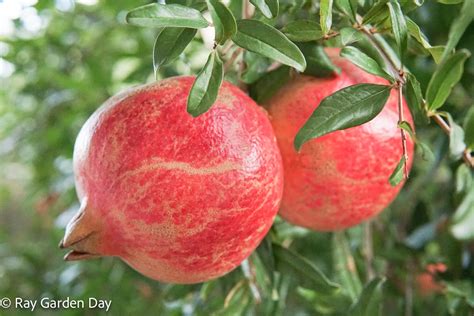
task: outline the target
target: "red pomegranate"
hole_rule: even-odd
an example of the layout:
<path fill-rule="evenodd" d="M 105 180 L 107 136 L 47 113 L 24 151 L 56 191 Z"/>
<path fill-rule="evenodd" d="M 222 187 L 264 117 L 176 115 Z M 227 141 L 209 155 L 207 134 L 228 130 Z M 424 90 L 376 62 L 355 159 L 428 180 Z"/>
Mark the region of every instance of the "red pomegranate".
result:
<path fill-rule="evenodd" d="M 117 256 L 141 273 L 159 281 L 175 283 L 197 283 L 221 276 L 235 268 L 254 250 L 270 228 L 279 206 L 283 188 L 283 174 L 281 158 L 273 131 L 266 113 L 238 88 L 229 83 L 223 83 L 217 101 L 207 113 L 195 118 L 186 112 L 186 100 L 194 79 L 190 77 L 176 77 L 129 90 L 111 98 L 92 115 L 79 133 L 74 150 L 74 168 L 77 192 L 81 203 L 81 209 L 68 225 L 61 247 L 72 248 L 64 259 L 77 260 L 103 256 Z"/>
<path fill-rule="evenodd" d="M 358 224 L 373 217 L 389 205 L 402 186 L 392 187 L 387 181 L 402 155 L 402 145 L 400 131 L 397 126 L 398 116 L 396 91 L 392 91 L 391 95 L 382 112 L 373 120 L 363 125 L 332 133 L 307 142 L 299 153 L 295 151 L 293 144 L 296 134 L 324 98 L 345 87 L 361 83 L 388 84 L 386 80 L 369 74 L 358 68 L 347 60 L 339 57 L 339 49 L 328 49 L 327 53 L 335 64 L 341 68 L 341 73 L 330 78 L 318 78 L 306 76 L 298 76 L 280 90 L 267 104 L 274 129 L 283 158 L 285 183 L 280 215 L 291 223 L 319 231 L 341 230 Z M 413 143 L 409 139 L 408 144 L 409 165 L 411 166 L 413 155 Z M 404 101 L 403 107 L 406 120 L 413 124 L 409 110 Z"/>

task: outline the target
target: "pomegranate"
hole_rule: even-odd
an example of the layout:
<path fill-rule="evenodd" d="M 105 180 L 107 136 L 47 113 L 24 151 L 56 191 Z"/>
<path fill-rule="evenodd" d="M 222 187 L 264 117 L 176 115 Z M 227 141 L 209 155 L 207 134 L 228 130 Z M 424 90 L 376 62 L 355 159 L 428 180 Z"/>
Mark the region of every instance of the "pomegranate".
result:
<path fill-rule="evenodd" d="M 367 73 L 343 58 L 339 57 L 339 49 L 326 49 L 329 56 L 335 64 L 341 68 L 341 73 L 329 78 L 318 78 L 306 76 L 297 76 L 273 96 L 267 103 L 273 126 L 283 158 L 285 183 L 280 215 L 291 223 L 318 231 L 331 231 L 344 229 L 358 224 L 373 217 L 390 204 L 402 186 L 392 187 L 387 181 L 402 156 L 402 145 L 400 131 L 397 126 L 398 116 L 396 90 L 392 92 L 382 112 L 374 119 L 360 126 L 334 132 L 307 142 L 298 154 L 294 148 L 293 142 L 297 133 L 324 98 L 345 87 L 361 83 L 388 84 L 386 80 Z M 413 127 L 413 122 L 408 108 L 403 100 L 405 118 Z M 408 140 L 409 167 L 412 163 L 413 153 L 413 142 Z"/>
<path fill-rule="evenodd" d="M 270 228 L 278 210 L 283 188 L 283 174 L 281 158 L 271 124 L 264 110 L 236 87 L 226 81 L 221 87 L 217 101 L 207 113 L 195 118 L 186 112 L 186 100 L 194 79 L 190 77 L 176 77 L 129 90 L 111 98 L 92 115 L 80 131 L 74 149 L 74 169 L 77 193 L 81 204 L 80 210 L 68 225 L 60 246 L 73 250 L 66 255 L 65 260 L 78 260 L 103 256 L 117 256 L 141 273 L 159 281 L 175 283 L 197 283 L 218 277 L 234 269 L 254 250 Z"/>

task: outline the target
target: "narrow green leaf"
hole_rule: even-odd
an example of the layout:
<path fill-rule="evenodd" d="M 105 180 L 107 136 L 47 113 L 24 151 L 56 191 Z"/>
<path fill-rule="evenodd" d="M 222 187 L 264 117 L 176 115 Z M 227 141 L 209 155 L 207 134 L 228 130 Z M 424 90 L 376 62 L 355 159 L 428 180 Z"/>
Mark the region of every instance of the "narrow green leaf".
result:
<path fill-rule="evenodd" d="M 339 55 L 350 60 L 354 64 L 367 72 L 377 76 L 385 78 L 390 81 L 394 81 L 378 64 L 376 61 L 358 49 L 351 46 L 346 46 L 341 51 Z"/>
<path fill-rule="evenodd" d="M 237 32 L 237 28 L 236 21 L 231 11 L 223 4 L 218 0 L 207 0 L 208 6 L 213 22 L 215 29 L 215 41 L 219 44 L 223 44 L 226 40 L 230 38 Z"/>
<path fill-rule="evenodd" d="M 465 0 L 437 0 L 437 2 L 444 4 L 450 5 L 462 3 Z M 470 0 L 466 0 L 468 1 Z"/>
<path fill-rule="evenodd" d="M 335 6 L 347 16 L 349 17 L 352 22 L 355 22 L 357 6 L 356 8 L 354 8 L 354 4 L 356 6 L 357 5 L 357 1 L 345 0 L 335 0 Z"/>
<path fill-rule="evenodd" d="M 339 281 L 344 291 L 351 299 L 353 302 L 358 297 L 362 289 L 362 284 L 353 256 L 352 257 L 350 246 L 344 231 L 335 232 L 333 236 L 333 243 L 332 245 L 333 251 L 332 255 L 336 273 Z"/>
<path fill-rule="evenodd" d="M 419 27 L 414 21 L 407 17 L 405 17 L 408 31 L 410 35 L 414 38 L 425 48 L 430 48 L 432 47 L 428 41 L 425 35 L 424 35 Z"/>
<path fill-rule="evenodd" d="M 414 141 L 416 140 L 415 134 L 413 129 L 409 122 L 405 121 L 402 121 L 397 124 L 399 128 L 403 129 L 404 130 L 409 134 L 410 138 Z"/>
<path fill-rule="evenodd" d="M 474 0 L 465 0 L 459 14 L 451 25 L 450 29 L 447 43 L 441 59 L 445 60 L 458 43 L 468 26 L 470 25 L 474 18 Z"/>
<path fill-rule="evenodd" d="M 396 186 L 403 180 L 404 174 L 404 170 L 405 158 L 406 157 L 402 156 L 399 162 L 392 173 L 389 178 L 389 182 L 391 186 Z"/>
<path fill-rule="evenodd" d="M 252 85 L 250 86 L 249 91 L 250 96 L 258 103 L 262 103 L 266 101 L 270 98 L 284 85 L 289 81 L 290 77 L 290 68 L 286 66 L 280 66 L 280 67 L 268 73 L 262 77 Z"/>
<path fill-rule="evenodd" d="M 296 136 L 294 142 L 295 147 L 298 151 L 304 143 L 309 140 L 329 133 L 334 131 L 348 128 L 363 124 L 375 118 L 382 110 L 390 94 L 390 86 L 371 84 L 357 84 L 340 90 L 322 100 L 322 101 L 305 124 L 299 131 Z"/>
<path fill-rule="evenodd" d="M 474 105 L 472 105 L 468 112 L 464 121 L 464 123 L 463 127 L 465 132 L 465 142 L 468 148 L 469 147 L 472 151 L 474 148 Z"/>
<path fill-rule="evenodd" d="M 170 63 L 176 59 L 184 50 L 194 37 L 197 31 L 196 29 L 186 28 L 176 28 L 165 28 L 160 32 L 155 41 L 154 48 L 153 59 L 153 63 L 155 72 L 162 66 Z"/>
<path fill-rule="evenodd" d="M 405 17 L 397 0 L 390 0 L 387 4 L 389 8 L 390 17 L 392 26 L 392 31 L 396 41 L 399 48 L 400 57 L 402 61 L 407 48 L 407 42 L 408 38 L 407 33 L 407 27 Z"/>
<path fill-rule="evenodd" d="M 463 68 L 465 60 L 470 56 L 470 52 L 464 49 L 458 51 L 447 59 L 441 64 L 438 66 L 429 83 L 426 94 L 426 101 L 427 101 L 429 110 L 436 110 L 442 106 L 448 97 L 456 83 L 460 80 L 463 73 Z"/>
<path fill-rule="evenodd" d="M 289 23 L 284 27 L 280 30 L 291 40 L 296 42 L 300 42 L 315 41 L 320 39 L 324 36 L 320 25 L 316 22 L 309 20 L 297 20 Z"/>
<path fill-rule="evenodd" d="M 376 277 L 367 284 L 364 288 L 358 300 L 349 310 L 348 315 L 357 316 L 371 316 L 380 315 L 382 297 L 383 285 L 385 281 L 385 278 Z"/>
<path fill-rule="evenodd" d="M 206 112 L 213 104 L 217 98 L 219 89 L 222 83 L 224 74 L 223 65 L 216 51 L 213 51 L 210 55 L 204 67 L 197 76 L 188 97 L 187 110 L 192 116 L 196 117 Z"/>
<path fill-rule="evenodd" d="M 442 55 L 445 50 L 445 46 L 433 46 L 429 48 L 426 48 L 433 58 L 436 64 L 440 64 Z"/>
<path fill-rule="evenodd" d="M 243 48 L 253 52 L 258 53 L 266 57 L 270 58 L 283 64 L 291 66 L 300 71 L 304 71 L 306 67 L 306 62 L 303 55 L 297 46 L 293 43 L 282 33 L 273 27 L 257 20 L 240 20 L 237 22 L 238 30 L 233 39 L 234 43 Z"/>
<path fill-rule="evenodd" d="M 472 186 L 470 190 L 464 197 L 460 204 L 457 208 L 452 218 L 452 225 L 450 229 L 453 236 L 459 240 L 470 240 L 474 239 L 474 186 Z"/>
<path fill-rule="evenodd" d="M 252 3 L 266 18 L 271 19 L 277 17 L 279 12 L 279 0 L 250 0 L 250 3 Z"/>
<path fill-rule="evenodd" d="M 332 14 L 333 0 L 320 0 L 320 24 L 324 35 L 327 35 L 331 29 L 332 23 Z"/>
<path fill-rule="evenodd" d="M 451 128 L 449 136 L 449 141 L 450 139 L 449 146 L 450 154 L 453 158 L 457 159 L 461 157 L 462 154 L 466 147 L 466 145 L 464 142 L 464 131 L 461 126 L 455 123 L 451 116 L 451 115 L 448 114 L 448 121 Z"/>
<path fill-rule="evenodd" d="M 273 244 L 273 253 L 275 257 L 276 270 L 281 274 L 288 275 L 298 280 L 298 285 L 304 287 L 312 289 L 318 292 L 327 294 L 336 292 L 340 289 L 339 285 L 331 281 L 315 266 L 305 258 L 296 253 L 277 244 Z"/>
<path fill-rule="evenodd" d="M 414 116 L 415 120 L 420 120 L 426 121 L 426 115 L 425 115 L 423 95 L 421 89 L 420 84 L 414 75 L 410 73 L 407 73 L 407 81 L 405 87 L 405 94 L 406 100 L 410 109 Z"/>
<path fill-rule="evenodd" d="M 167 5 L 155 3 L 142 6 L 128 12 L 126 18 L 127 23 L 134 25 L 148 27 L 154 27 L 158 28 L 163 27 L 176 27 L 199 28 L 203 28 L 208 26 L 208 23 L 198 10 L 177 4 L 169 4 Z"/>
<path fill-rule="evenodd" d="M 336 73 L 340 73 L 340 68 L 334 65 L 330 58 L 326 53 L 323 46 L 317 44 L 317 43 L 312 42 L 310 43 L 298 43 L 298 46 L 302 52 L 307 62 L 307 66 L 304 72 L 304 74 L 310 75 L 316 77 L 327 77 L 332 76 Z"/>
<path fill-rule="evenodd" d="M 370 8 L 368 12 L 364 15 L 363 20 L 363 24 L 376 24 L 388 18 L 389 14 L 389 11 L 387 5 L 386 5 L 388 0 L 380 0 L 374 5 Z"/>
<path fill-rule="evenodd" d="M 358 41 L 362 39 L 363 39 L 363 37 L 362 33 L 358 30 L 354 28 L 350 27 L 345 27 L 340 30 L 340 33 L 341 41 L 344 46 Z"/>

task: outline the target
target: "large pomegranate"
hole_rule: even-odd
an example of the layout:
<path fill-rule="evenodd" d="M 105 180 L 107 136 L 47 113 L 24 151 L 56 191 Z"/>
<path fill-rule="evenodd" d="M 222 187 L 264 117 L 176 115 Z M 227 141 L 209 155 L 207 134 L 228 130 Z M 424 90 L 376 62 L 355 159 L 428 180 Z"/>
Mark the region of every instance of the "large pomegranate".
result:
<path fill-rule="evenodd" d="M 298 76 L 280 90 L 267 104 L 274 129 L 283 158 L 285 177 L 284 191 L 280 213 L 283 218 L 294 224 L 320 231 L 341 230 L 358 224 L 373 217 L 389 205 L 402 186 L 392 187 L 387 181 L 402 155 L 402 145 L 400 131 L 397 127 L 398 117 L 396 91 L 393 91 L 383 111 L 373 120 L 363 125 L 332 133 L 307 142 L 299 153 L 294 150 L 293 142 L 297 133 L 323 99 L 336 91 L 348 86 L 361 83 L 388 84 L 385 79 L 379 78 L 365 72 L 339 56 L 339 49 L 328 49 L 327 53 L 335 64 L 341 68 L 341 73 L 330 78 L 318 78 L 306 76 Z M 409 166 L 413 157 L 413 142 L 408 140 Z M 406 120 L 412 123 L 412 118 L 404 102 L 403 107 Z"/>
<path fill-rule="evenodd" d="M 223 83 L 217 101 L 207 113 L 195 118 L 186 112 L 186 100 L 194 79 L 190 77 L 176 77 L 130 90 L 111 98 L 92 115 L 79 133 L 74 150 L 74 168 L 77 192 L 81 203 L 81 209 L 68 225 L 61 247 L 72 248 L 65 260 L 78 260 L 101 256 L 117 256 L 148 277 L 165 282 L 180 283 L 196 283 L 218 277 L 234 269 L 255 249 L 269 229 L 278 210 L 283 188 L 283 174 L 281 158 L 273 131 L 266 113 L 238 88 L 229 83 Z"/>

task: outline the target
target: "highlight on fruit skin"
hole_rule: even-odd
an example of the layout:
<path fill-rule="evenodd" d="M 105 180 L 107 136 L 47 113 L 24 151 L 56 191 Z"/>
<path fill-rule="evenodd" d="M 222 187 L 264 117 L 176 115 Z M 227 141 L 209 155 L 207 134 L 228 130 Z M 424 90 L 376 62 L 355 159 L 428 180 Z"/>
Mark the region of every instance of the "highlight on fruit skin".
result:
<path fill-rule="evenodd" d="M 82 207 L 68 225 L 60 247 L 70 249 L 64 260 L 79 260 L 107 256 L 117 256 L 141 273 L 159 281 L 175 283 L 194 283 L 206 281 L 224 275 L 239 265 L 257 246 L 270 228 L 278 210 L 283 190 L 283 174 L 281 158 L 272 128 L 265 111 L 235 86 L 225 81 L 221 87 L 217 101 L 209 111 L 195 119 L 186 112 L 186 102 L 194 77 L 175 77 L 129 90 L 111 98 L 92 115 L 80 131 L 74 149 L 74 168 L 76 189 Z"/>
<path fill-rule="evenodd" d="M 341 73 L 328 78 L 320 78 L 298 75 L 282 88 L 266 103 L 282 155 L 285 175 L 284 193 L 279 214 L 290 223 L 318 231 L 337 231 L 357 225 L 377 215 L 391 203 L 403 185 L 392 187 L 388 180 L 402 156 L 402 144 L 398 124 L 397 94 L 393 89 L 383 111 L 374 119 L 364 124 L 344 130 L 337 131 L 309 141 L 304 145 L 299 153 L 295 150 L 293 142 L 297 133 L 324 98 L 345 87 L 361 83 L 388 84 L 386 80 L 367 73 L 339 55 L 339 49 L 331 48 L 325 50 L 335 65 L 341 68 Z M 408 139 L 407 149 L 409 158 L 407 166 L 411 167 L 413 160 L 413 141 Z M 403 99 L 404 118 L 413 126 L 413 121 L 409 110 Z"/>

